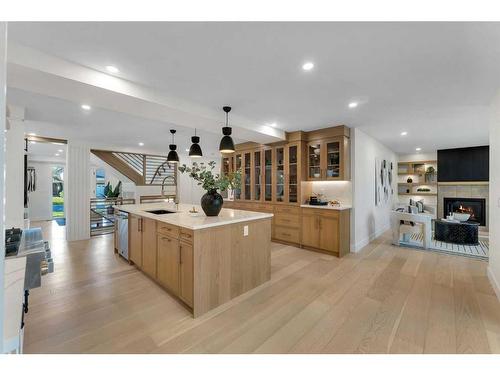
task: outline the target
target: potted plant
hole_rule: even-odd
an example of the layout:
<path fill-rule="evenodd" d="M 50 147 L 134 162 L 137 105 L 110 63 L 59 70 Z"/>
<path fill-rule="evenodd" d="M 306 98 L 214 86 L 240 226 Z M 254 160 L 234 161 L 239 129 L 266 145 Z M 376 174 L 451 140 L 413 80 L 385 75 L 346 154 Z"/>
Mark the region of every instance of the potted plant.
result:
<path fill-rule="evenodd" d="M 106 199 L 111 199 L 119 197 L 121 190 L 121 182 L 120 180 L 114 189 L 110 182 L 107 183 L 104 189 L 103 193 Z M 108 214 L 112 214 L 114 213 L 114 209 L 112 205 L 107 207 L 107 212 Z"/>
<path fill-rule="evenodd" d="M 206 164 L 193 162 L 191 168 L 184 164 L 177 169 L 182 173 L 188 173 L 190 177 L 194 179 L 206 192 L 201 199 L 201 207 L 207 216 L 218 216 L 223 204 L 223 198 L 218 192 L 218 191 L 222 192 L 228 189 L 238 189 L 241 185 L 241 174 L 240 170 L 221 175 L 212 173 L 216 165 L 215 161 L 211 161 Z"/>

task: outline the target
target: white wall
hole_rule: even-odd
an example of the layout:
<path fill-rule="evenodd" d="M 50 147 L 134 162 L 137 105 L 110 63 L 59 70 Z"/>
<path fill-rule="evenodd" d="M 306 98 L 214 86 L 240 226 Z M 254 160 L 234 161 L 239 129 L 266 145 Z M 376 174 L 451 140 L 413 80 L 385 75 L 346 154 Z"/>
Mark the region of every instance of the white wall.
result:
<path fill-rule="evenodd" d="M 22 121 L 16 120 L 10 120 L 10 129 L 6 132 L 5 165 L 7 177 L 5 183 L 6 204 L 5 209 L 6 221 L 5 223 L 6 227 L 15 227 L 24 228 L 24 149 L 25 145 L 24 140 L 24 125 Z"/>
<path fill-rule="evenodd" d="M 67 241 L 81 240 L 90 238 L 90 212 L 89 208 L 90 196 L 90 147 L 86 144 L 74 141 L 68 141 L 64 191 L 65 191 L 66 234 Z"/>
<path fill-rule="evenodd" d="M 6 59 L 7 37 L 7 22 L 0 22 L 0 108 L 3 110 L 0 110 L 0 145 L 1 149 L 0 156 L 0 198 L 1 202 L 4 202 L 5 194 L 5 169 L 4 165 L 5 157 L 5 113 L 4 108 L 6 108 Z M 4 265 L 5 251 L 4 247 L 5 211 L 4 203 L 0 207 L 0 269 L 0 338 L 3 338 L 4 311 Z M 3 339 L 0 339 L 0 353 L 3 353 Z"/>
<path fill-rule="evenodd" d="M 490 254 L 489 259 L 488 276 L 497 293 L 498 298 L 500 299 L 500 91 L 492 105 L 492 113 L 490 125 L 490 171 L 489 200 L 490 204 L 489 217 Z"/>
<path fill-rule="evenodd" d="M 35 168 L 36 178 L 36 190 L 28 193 L 28 216 L 31 221 L 52 220 L 52 170 L 54 165 L 51 163 L 39 162 L 28 160 L 28 166 Z"/>
<path fill-rule="evenodd" d="M 420 161 L 437 160 L 437 151 L 433 151 L 431 152 L 424 153 L 406 154 L 399 154 L 398 157 L 398 161 L 402 162 L 413 161 Z"/>
<path fill-rule="evenodd" d="M 190 178 L 187 174 L 183 174 L 179 172 L 178 177 L 178 194 L 180 203 L 200 205 L 201 198 L 205 193 L 201 186 L 197 186 L 197 182 Z M 207 163 L 212 160 L 216 162 L 215 169 L 212 171 L 216 174 L 220 173 L 220 162 L 219 158 L 205 157 L 194 159 L 189 158 L 189 156 L 179 155 L 180 159 L 179 165 L 185 164 L 191 167 L 193 160 L 200 164 L 202 162 Z"/>
<path fill-rule="evenodd" d="M 393 206 L 397 196 L 397 191 L 396 178 L 393 179 L 393 188 L 395 193 L 392 200 L 385 205 L 375 206 L 375 158 L 384 159 L 397 165 L 397 155 L 392 151 L 375 139 L 354 127 L 351 131 L 351 137 L 352 153 L 351 151 L 353 177 L 352 175 L 353 193 L 353 206 L 351 222 L 351 251 L 358 251 L 374 239 L 390 228 L 390 212 Z"/>

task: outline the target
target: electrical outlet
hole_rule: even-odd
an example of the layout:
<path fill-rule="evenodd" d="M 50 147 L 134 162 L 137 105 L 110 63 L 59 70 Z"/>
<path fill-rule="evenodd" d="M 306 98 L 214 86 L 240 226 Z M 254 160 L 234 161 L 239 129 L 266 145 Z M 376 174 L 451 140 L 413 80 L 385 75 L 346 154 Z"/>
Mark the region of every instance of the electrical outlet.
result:
<path fill-rule="evenodd" d="M 248 225 L 245 225 L 243 229 L 244 229 L 243 234 L 244 236 L 248 236 Z"/>

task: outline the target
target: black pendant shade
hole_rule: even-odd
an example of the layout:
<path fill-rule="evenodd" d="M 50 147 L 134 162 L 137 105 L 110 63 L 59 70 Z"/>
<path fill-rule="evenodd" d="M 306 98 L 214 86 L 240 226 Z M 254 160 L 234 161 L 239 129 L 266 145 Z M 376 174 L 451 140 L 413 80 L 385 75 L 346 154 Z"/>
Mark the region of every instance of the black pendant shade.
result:
<path fill-rule="evenodd" d="M 202 152 L 201 148 L 199 144 L 200 140 L 200 137 L 196 136 L 196 128 L 195 130 L 195 136 L 191 137 L 192 143 L 192 144 L 189 150 L 189 156 L 195 158 L 202 157 Z"/>
<path fill-rule="evenodd" d="M 172 129 L 170 131 L 172 135 L 172 144 L 168 145 L 170 150 L 167 156 L 167 162 L 172 163 L 177 163 L 179 162 L 179 158 L 177 153 L 176 150 L 177 146 L 174 143 L 174 136 L 176 132 L 176 130 Z"/>
<path fill-rule="evenodd" d="M 234 143 L 231 137 L 232 132 L 232 128 L 228 126 L 228 114 L 231 110 L 231 107 L 227 106 L 224 106 L 223 109 L 226 114 L 226 123 L 224 127 L 222 129 L 223 136 L 220 142 L 219 151 L 222 153 L 232 153 L 236 150 L 235 149 Z"/>

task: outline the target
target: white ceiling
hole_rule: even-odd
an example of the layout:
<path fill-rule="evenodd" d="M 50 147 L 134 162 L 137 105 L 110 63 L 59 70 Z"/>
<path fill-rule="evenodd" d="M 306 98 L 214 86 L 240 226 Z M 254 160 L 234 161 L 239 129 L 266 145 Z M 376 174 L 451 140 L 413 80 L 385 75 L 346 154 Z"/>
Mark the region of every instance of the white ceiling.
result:
<path fill-rule="evenodd" d="M 168 95 L 218 110 L 222 104 L 231 104 L 235 113 L 259 123 L 275 123 L 287 131 L 312 129 L 339 124 L 360 128 L 399 153 L 412 153 L 416 147 L 422 147 L 422 152 L 445 148 L 488 143 L 488 105 L 500 85 L 500 23 L 195 23 L 32 23 L 9 23 L 9 39 L 81 65 L 105 72 L 105 65 L 114 65 L 120 69 L 119 77 L 160 90 Z M 36 121 L 55 121 L 77 127 L 83 136 L 90 136 L 81 123 L 115 133 L 118 119 L 125 125 L 129 120 L 106 113 L 97 118 L 73 111 L 74 102 L 60 103 L 49 110 L 46 101 L 38 97 L 38 109 L 27 107 L 29 117 Z M 30 94 L 19 91 L 9 96 L 21 102 L 30 98 Z M 304 61 L 312 61 L 316 65 L 312 71 L 305 72 L 300 68 Z M 151 127 L 154 140 L 158 140 L 160 129 L 146 122 Z M 346 104 L 354 100 L 361 103 L 356 109 L 349 109 Z M 122 126 L 124 139 L 129 128 Z M 399 135 L 402 131 L 408 131 L 406 138 Z"/>

